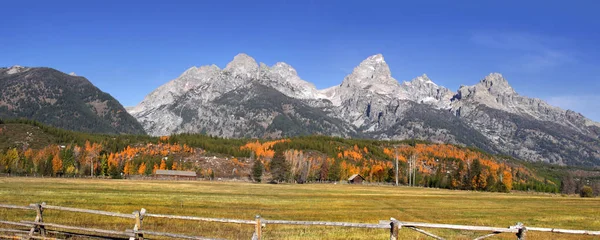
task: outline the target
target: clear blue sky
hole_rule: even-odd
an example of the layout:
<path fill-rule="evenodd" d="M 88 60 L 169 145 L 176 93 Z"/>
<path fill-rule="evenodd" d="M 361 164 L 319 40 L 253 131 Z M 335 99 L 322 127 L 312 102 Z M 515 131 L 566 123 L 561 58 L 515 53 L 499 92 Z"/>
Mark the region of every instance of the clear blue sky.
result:
<path fill-rule="evenodd" d="M 101 89 L 111 94 L 126 106 L 134 105 L 155 88 L 178 76 L 189 67 L 213 64 L 223 67 L 238 53 L 243 52 L 270 65 L 282 60 L 294 66 L 303 79 L 313 82 L 319 89 L 338 84 L 360 61 L 373 54 L 382 53 L 390 66 L 393 76 L 401 82 L 425 73 L 435 82 L 456 91 L 460 85 L 473 85 L 490 72 L 501 72 L 520 94 L 545 99 L 555 105 L 575 110 L 600 122 L 600 22 L 599 1 L 491 1 L 223 1 L 3 1 L 0 5 L 0 66 L 45 66 L 85 76 Z"/>

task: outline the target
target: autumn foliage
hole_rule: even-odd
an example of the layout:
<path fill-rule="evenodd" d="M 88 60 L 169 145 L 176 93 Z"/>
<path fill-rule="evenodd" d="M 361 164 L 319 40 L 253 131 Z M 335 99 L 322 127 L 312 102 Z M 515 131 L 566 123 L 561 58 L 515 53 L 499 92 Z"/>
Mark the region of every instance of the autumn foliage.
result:
<path fill-rule="evenodd" d="M 195 171 L 201 176 L 208 178 L 224 175 L 240 178 L 249 178 L 253 164 L 259 161 L 265 182 L 272 176 L 271 161 L 277 152 L 285 162 L 285 173 L 278 180 L 297 183 L 346 181 L 352 174 L 360 174 L 368 182 L 390 183 L 395 182 L 395 159 L 398 159 L 399 183 L 407 183 L 408 159 L 416 159 L 415 179 L 417 186 L 486 191 L 509 191 L 514 188 L 521 189 L 542 183 L 545 189 L 557 189 L 557 184 L 541 177 L 527 167 L 475 149 L 448 144 L 434 144 L 415 141 L 397 142 L 346 139 L 317 136 L 298 137 L 289 139 L 269 140 L 258 140 L 224 139 L 201 135 L 181 134 L 154 138 L 150 140 L 138 141 L 123 139 L 96 141 L 91 138 L 87 141 L 63 145 L 53 144 L 40 149 L 24 148 L 13 148 L 0 151 L 0 170 L 5 173 L 53 176 L 70 176 L 131 177 L 135 175 L 150 175 L 157 170 L 182 170 Z M 199 156 L 209 155 L 212 161 L 227 161 L 229 172 L 225 173 L 223 169 L 212 165 L 200 167 L 198 163 Z"/>

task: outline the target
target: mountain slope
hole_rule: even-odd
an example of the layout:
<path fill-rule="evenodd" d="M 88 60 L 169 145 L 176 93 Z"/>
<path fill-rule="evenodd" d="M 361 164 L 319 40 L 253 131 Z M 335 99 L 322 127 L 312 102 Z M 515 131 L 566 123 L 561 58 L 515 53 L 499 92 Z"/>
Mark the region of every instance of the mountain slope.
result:
<path fill-rule="evenodd" d="M 72 130 L 101 133 L 120 133 L 141 134 L 145 133 L 142 126 L 128 113 L 118 101 L 108 94 L 101 91 L 85 78 L 66 74 L 50 68 L 28 68 L 16 66 L 9 68 L 0 68 L 0 118 L 24 118 L 34 120 L 57 127 Z"/>
<path fill-rule="evenodd" d="M 244 54 L 239 54 L 222 70 L 215 66 L 193 67 L 177 78 L 160 87 L 147 96 L 141 103 L 130 111 L 142 124 L 150 135 L 166 135 L 185 132 L 195 133 L 202 132 L 225 137 L 276 137 L 313 134 L 381 139 L 417 139 L 474 146 L 493 153 L 504 154 L 528 160 L 573 165 L 600 166 L 600 124 L 592 121 L 577 113 L 551 106 L 543 101 L 518 95 L 501 74 L 492 73 L 473 86 L 463 86 L 455 92 L 436 84 L 424 74 L 410 81 L 401 83 L 392 77 L 389 67 L 381 54 L 370 56 L 359 64 L 339 85 L 321 90 L 316 89 L 313 84 L 301 79 L 293 67 L 281 62 L 269 67 Z"/>

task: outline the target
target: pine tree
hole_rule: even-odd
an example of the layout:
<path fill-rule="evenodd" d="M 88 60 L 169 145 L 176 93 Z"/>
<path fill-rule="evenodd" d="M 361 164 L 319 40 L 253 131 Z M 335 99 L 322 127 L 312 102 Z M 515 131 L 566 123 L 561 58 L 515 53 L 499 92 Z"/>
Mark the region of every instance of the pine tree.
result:
<path fill-rule="evenodd" d="M 319 180 L 324 181 L 326 181 L 328 179 L 329 167 L 329 161 L 328 159 L 324 159 L 320 169 L 319 178 Z"/>
<path fill-rule="evenodd" d="M 252 174 L 253 180 L 260 183 L 262 179 L 263 171 L 264 166 L 263 166 L 262 162 L 258 159 L 256 159 L 252 167 Z"/>
<path fill-rule="evenodd" d="M 330 168 L 328 174 L 328 180 L 331 181 L 339 181 L 341 177 L 341 160 L 337 159 L 336 159 L 334 163 Z"/>
<path fill-rule="evenodd" d="M 106 154 L 104 154 L 101 156 L 100 163 L 100 175 L 103 176 L 107 176 L 108 174 L 108 160 Z"/>
<path fill-rule="evenodd" d="M 278 182 L 282 182 L 287 181 L 291 172 L 291 168 L 287 162 L 283 153 L 283 151 L 276 151 L 271 161 L 271 172 L 274 180 Z"/>

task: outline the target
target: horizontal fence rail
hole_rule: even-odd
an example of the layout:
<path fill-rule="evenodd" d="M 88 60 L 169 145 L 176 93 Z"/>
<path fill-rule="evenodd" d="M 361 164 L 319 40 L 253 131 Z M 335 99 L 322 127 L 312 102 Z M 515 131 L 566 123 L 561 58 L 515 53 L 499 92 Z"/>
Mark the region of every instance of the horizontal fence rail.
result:
<path fill-rule="evenodd" d="M 151 213 L 147 213 L 144 208 L 131 214 L 104 211 L 47 205 L 43 204 L 31 204 L 27 206 L 22 206 L 6 204 L 0 204 L 0 208 L 35 211 L 36 215 L 35 221 L 29 221 L 23 220 L 19 222 L 0 220 L 0 225 L 12 226 L 15 228 L 0 228 L 0 238 L 19 239 L 59 239 L 54 237 L 64 235 L 94 238 L 114 238 L 119 235 L 122 239 L 137 240 L 143 240 L 145 236 L 156 236 L 180 239 L 215 240 L 211 238 L 174 233 L 160 232 L 142 229 L 143 220 L 147 218 L 159 218 L 208 222 L 228 223 L 248 225 L 254 225 L 255 229 L 252 239 L 260 240 L 262 236 L 262 228 L 268 224 L 281 225 L 324 226 L 375 229 L 385 229 L 390 231 L 390 240 L 398 240 L 398 233 L 401 228 L 407 228 L 435 239 L 445 239 L 420 228 L 489 232 L 487 234 L 474 239 L 479 240 L 505 233 L 514 233 L 518 239 L 525 239 L 526 233 L 530 231 L 582 235 L 600 236 L 600 231 L 559 229 L 553 228 L 527 227 L 521 223 L 505 228 L 498 227 L 461 225 L 430 223 L 410 222 L 399 221 L 393 218 L 389 220 L 381 220 L 378 224 L 345 222 L 307 221 L 277 220 L 263 219 L 258 215 L 252 220 L 248 220 L 171 215 Z M 130 219 L 134 219 L 135 223 L 132 229 L 126 229 L 122 231 L 79 227 L 43 222 L 44 210 L 51 210 L 82 213 Z M 53 234 L 53 238 L 46 235 Z M 52 228 L 51 231 L 45 228 Z"/>

